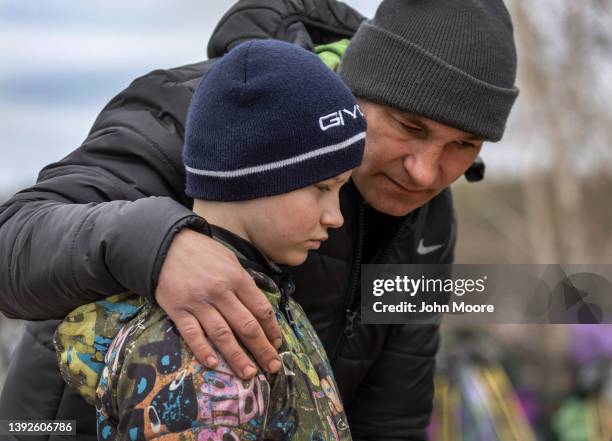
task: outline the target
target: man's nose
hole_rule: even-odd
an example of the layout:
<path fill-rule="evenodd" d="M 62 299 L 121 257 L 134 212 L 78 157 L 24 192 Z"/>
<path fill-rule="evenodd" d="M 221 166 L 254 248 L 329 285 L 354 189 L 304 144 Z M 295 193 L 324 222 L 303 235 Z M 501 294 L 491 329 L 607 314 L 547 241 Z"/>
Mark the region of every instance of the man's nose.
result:
<path fill-rule="evenodd" d="M 421 189 L 430 188 L 434 187 L 439 177 L 441 166 L 441 159 L 443 148 L 435 145 L 425 145 L 423 148 L 406 156 L 403 160 L 403 167 L 410 176 L 411 184 Z"/>

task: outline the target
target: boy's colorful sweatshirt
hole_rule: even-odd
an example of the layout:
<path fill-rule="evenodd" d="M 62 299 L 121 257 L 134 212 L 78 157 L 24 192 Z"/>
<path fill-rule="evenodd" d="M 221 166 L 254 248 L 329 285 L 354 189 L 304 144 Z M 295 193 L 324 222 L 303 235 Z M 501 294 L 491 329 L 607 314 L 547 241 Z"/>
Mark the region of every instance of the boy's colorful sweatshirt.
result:
<path fill-rule="evenodd" d="M 200 364 L 180 336 L 174 324 L 160 307 L 150 304 L 138 296 L 126 293 L 80 307 L 66 317 L 56 331 L 55 343 L 62 374 L 67 383 L 79 390 L 86 400 L 96 405 L 98 421 L 98 440 L 128 439 L 189 440 L 350 440 L 351 436 L 332 370 L 321 342 L 301 307 L 290 296 L 293 284 L 251 244 L 223 229 L 211 226 L 215 238 L 232 249 L 271 303 L 282 331 L 283 343 L 279 351 L 282 365 L 280 372 L 272 375 L 260 369 L 252 380 L 244 381 L 235 375 L 220 353 L 215 353 L 221 362 L 216 369 L 210 369 Z"/>

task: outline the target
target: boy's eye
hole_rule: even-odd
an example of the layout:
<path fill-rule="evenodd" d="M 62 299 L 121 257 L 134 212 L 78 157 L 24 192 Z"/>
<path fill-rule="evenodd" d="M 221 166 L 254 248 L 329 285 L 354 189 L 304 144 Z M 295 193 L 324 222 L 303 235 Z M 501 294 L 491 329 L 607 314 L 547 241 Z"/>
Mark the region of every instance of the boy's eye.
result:
<path fill-rule="evenodd" d="M 318 184 L 317 187 L 320 191 L 324 192 L 331 191 L 331 187 L 327 185 Z"/>

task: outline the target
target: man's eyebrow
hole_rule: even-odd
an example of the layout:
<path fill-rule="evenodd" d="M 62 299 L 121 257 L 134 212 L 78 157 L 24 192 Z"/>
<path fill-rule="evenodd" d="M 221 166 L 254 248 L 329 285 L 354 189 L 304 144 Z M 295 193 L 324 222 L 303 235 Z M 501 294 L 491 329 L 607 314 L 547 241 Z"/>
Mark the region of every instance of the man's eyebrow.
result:
<path fill-rule="evenodd" d="M 401 113 L 402 118 L 420 127 L 421 128 L 426 130 L 430 128 L 426 121 L 417 115 Z M 474 141 L 479 142 L 484 140 L 478 136 L 466 133 L 464 139 L 467 141 Z"/>
<path fill-rule="evenodd" d="M 428 129 L 428 126 L 424 120 L 416 115 L 404 113 L 405 112 L 399 112 L 400 117 L 404 120 L 411 123 L 416 125 L 423 129 Z"/>

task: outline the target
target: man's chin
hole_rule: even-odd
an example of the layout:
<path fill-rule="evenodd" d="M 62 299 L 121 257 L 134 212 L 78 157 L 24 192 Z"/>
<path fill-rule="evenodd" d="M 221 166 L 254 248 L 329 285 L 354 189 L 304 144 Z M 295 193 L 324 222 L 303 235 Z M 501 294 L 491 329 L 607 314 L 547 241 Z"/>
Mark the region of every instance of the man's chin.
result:
<path fill-rule="evenodd" d="M 366 198 L 365 201 L 375 210 L 388 215 L 396 217 L 403 217 L 426 203 L 429 199 L 421 203 L 411 203 L 404 201 L 400 201 L 394 198 L 393 199 L 381 197 Z"/>
<path fill-rule="evenodd" d="M 382 189 L 376 189 L 362 193 L 365 200 L 371 207 L 380 212 L 397 217 L 402 217 L 408 214 L 429 202 L 436 194 L 432 192 L 423 192 L 422 194 L 410 193 L 404 193 L 395 189 L 388 190 L 386 187 Z"/>
<path fill-rule="evenodd" d="M 378 211 L 394 217 L 403 217 L 427 203 L 437 194 L 432 191 L 414 192 L 405 190 L 385 175 L 380 173 L 375 179 L 361 180 L 357 179 L 353 179 L 356 186 L 367 203 L 373 208 Z"/>

